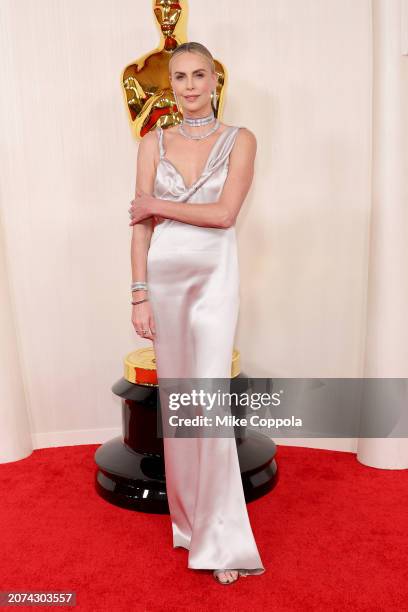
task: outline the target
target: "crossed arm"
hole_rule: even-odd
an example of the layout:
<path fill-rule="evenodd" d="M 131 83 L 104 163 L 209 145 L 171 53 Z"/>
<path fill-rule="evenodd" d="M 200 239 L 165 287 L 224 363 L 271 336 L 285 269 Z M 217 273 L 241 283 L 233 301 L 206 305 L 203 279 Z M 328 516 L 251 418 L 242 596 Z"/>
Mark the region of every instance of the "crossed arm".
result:
<path fill-rule="evenodd" d="M 154 161 L 156 135 L 152 133 L 147 135 L 142 139 L 147 141 L 139 145 L 138 166 L 138 175 L 146 177 L 137 186 L 137 193 L 141 194 L 132 202 L 132 215 L 133 219 L 130 225 L 134 225 L 134 229 L 140 223 L 146 224 L 150 217 L 157 216 L 203 227 L 228 228 L 234 224 L 252 183 L 257 145 L 255 135 L 246 128 L 241 128 L 237 134 L 235 144 L 230 155 L 228 174 L 220 197 L 217 202 L 201 204 L 196 203 L 192 206 L 170 200 L 156 198 L 152 196 L 155 170 Z"/>

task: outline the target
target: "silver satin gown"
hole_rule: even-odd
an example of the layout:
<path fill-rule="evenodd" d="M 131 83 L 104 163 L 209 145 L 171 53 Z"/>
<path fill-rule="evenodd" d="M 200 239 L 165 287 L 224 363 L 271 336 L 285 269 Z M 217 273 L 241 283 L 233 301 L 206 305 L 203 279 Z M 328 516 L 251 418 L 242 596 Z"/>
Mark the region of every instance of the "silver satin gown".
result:
<path fill-rule="evenodd" d="M 160 393 L 160 378 L 230 378 L 234 338 L 239 310 L 239 273 L 235 227 L 219 228 L 201 227 L 165 218 L 154 227 L 147 259 L 147 277 L 150 300 L 156 327 L 154 347 Z M 195 569 L 240 569 L 242 575 L 261 574 L 265 571 L 255 541 L 248 515 L 241 478 L 235 439 L 231 437 L 164 438 L 166 485 L 173 535 L 173 546 L 189 549 L 188 567 Z M 201 176 L 189 188 L 175 166 L 165 156 L 162 127 L 156 128 L 160 153 L 154 187 L 154 197 L 192 204 L 216 202 L 221 194 L 228 171 L 229 157 L 240 127 L 229 126 L 221 132 L 211 150 Z"/>

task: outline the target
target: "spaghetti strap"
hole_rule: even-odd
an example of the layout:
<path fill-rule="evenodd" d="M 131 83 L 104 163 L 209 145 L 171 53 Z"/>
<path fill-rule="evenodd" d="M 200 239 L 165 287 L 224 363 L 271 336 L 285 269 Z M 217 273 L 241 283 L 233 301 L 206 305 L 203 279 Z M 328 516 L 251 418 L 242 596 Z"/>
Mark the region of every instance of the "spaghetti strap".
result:
<path fill-rule="evenodd" d="M 223 141 L 220 140 L 220 146 L 216 156 L 215 155 L 214 163 L 216 163 L 221 159 L 223 159 L 230 154 L 235 143 L 236 138 L 241 128 L 238 126 L 230 126 L 230 129 L 224 130 L 229 132 L 225 140 Z"/>
<path fill-rule="evenodd" d="M 156 132 L 157 130 L 159 146 L 160 159 L 162 159 L 163 158 L 165 153 L 164 149 L 163 140 L 163 129 L 159 126 L 158 126 Z"/>

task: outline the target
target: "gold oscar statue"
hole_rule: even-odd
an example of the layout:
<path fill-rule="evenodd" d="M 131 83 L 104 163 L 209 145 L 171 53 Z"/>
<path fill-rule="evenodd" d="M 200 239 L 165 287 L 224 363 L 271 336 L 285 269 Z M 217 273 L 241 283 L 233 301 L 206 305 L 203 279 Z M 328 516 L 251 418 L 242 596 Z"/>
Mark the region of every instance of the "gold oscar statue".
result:
<path fill-rule="evenodd" d="M 153 9 L 161 35 L 160 46 L 126 67 L 122 74 L 121 83 L 124 93 L 127 110 L 133 132 L 136 138 L 140 139 L 148 132 L 158 125 L 164 128 L 181 123 L 182 115 L 177 107 L 172 91 L 168 75 L 168 66 L 171 55 L 175 48 L 187 40 L 186 36 L 187 6 L 186 0 L 176 2 L 169 0 L 153 0 Z M 218 61 L 214 60 L 217 76 L 216 96 L 213 102 L 215 115 L 219 118 L 222 114 L 224 89 L 227 84 L 227 75 L 225 67 Z"/>

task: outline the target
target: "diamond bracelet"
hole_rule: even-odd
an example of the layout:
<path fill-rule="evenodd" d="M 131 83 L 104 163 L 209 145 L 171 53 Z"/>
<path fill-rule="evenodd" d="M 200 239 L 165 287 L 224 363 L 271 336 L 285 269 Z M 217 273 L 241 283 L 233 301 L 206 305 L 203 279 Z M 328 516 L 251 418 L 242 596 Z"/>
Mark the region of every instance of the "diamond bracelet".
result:
<path fill-rule="evenodd" d="M 144 290 L 148 291 L 147 290 L 147 282 L 143 281 L 135 281 L 131 283 L 131 291 Z"/>

